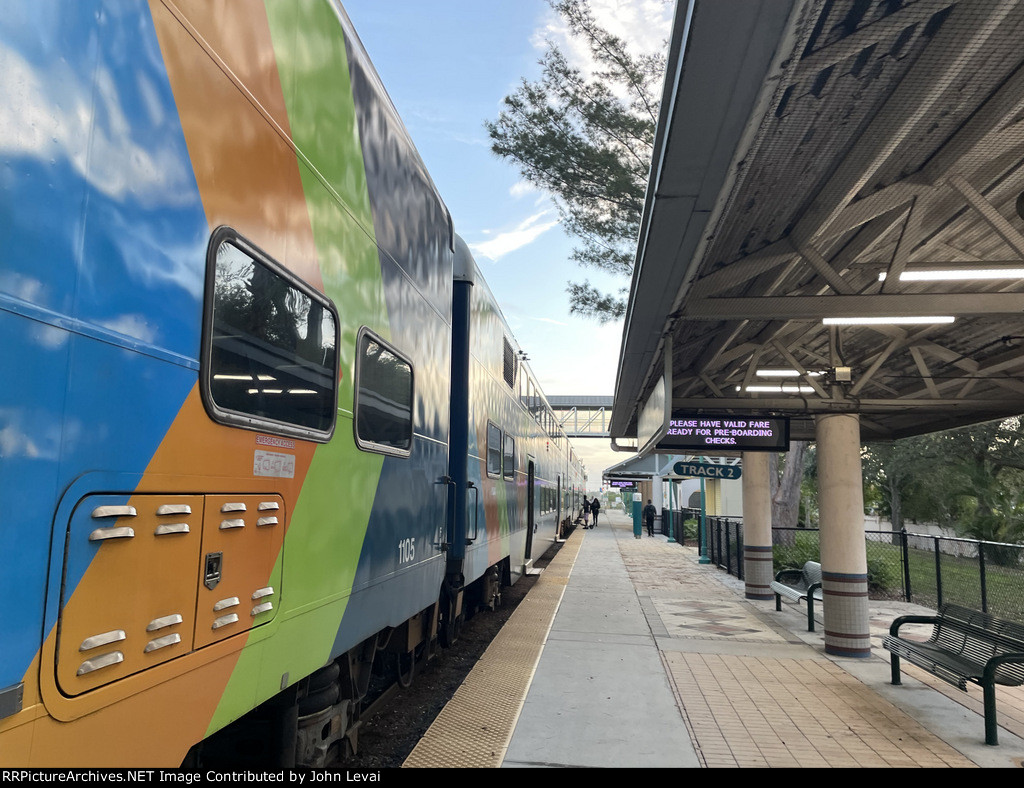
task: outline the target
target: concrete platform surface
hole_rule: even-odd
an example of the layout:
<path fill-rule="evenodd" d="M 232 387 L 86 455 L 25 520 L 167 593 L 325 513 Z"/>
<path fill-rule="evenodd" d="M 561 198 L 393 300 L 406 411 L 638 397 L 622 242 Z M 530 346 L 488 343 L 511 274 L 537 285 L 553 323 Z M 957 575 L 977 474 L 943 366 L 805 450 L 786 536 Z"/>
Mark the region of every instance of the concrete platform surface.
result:
<path fill-rule="evenodd" d="M 405 767 L 807 767 L 1020 767 L 1024 756 L 1024 689 L 997 688 L 1000 746 L 985 746 L 980 689 L 964 693 L 907 664 L 901 687 L 889 684 L 889 661 L 880 641 L 895 616 L 927 609 L 898 603 L 871 603 L 872 658 L 857 659 L 826 656 L 821 632 L 807 633 L 805 608 L 744 599 L 743 583 L 710 564 L 699 564 L 697 550 L 670 542 L 663 536 L 634 538 L 629 520 L 622 513 L 604 512 L 598 528 L 574 531 L 479 663 L 408 759 Z"/>

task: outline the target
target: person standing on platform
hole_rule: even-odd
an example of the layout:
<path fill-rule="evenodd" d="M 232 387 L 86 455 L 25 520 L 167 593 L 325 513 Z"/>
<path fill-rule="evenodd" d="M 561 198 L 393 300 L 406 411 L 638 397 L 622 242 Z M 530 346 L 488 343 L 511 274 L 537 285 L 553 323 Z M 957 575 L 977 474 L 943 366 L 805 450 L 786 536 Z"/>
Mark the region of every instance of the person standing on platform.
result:
<path fill-rule="evenodd" d="M 653 529 L 654 521 L 657 511 L 650 498 L 643 511 L 644 518 L 647 526 L 648 536 L 653 537 Z"/>
<path fill-rule="evenodd" d="M 584 529 L 589 528 L 589 519 L 591 508 L 591 502 L 587 500 L 586 496 L 584 494 L 583 498 L 582 509 L 582 515 L 584 523 Z"/>
<path fill-rule="evenodd" d="M 591 502 L 591 511 L 593 518 L 593 522 L 591 528 L 597 525 L 598 517 L 601 506 L 599 501 L 596 496 Z"/>

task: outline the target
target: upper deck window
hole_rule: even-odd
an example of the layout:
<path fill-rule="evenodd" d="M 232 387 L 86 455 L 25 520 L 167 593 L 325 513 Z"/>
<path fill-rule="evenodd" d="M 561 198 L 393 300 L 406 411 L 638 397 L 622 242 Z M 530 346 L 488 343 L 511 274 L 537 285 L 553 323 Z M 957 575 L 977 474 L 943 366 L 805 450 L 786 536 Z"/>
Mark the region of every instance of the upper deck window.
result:
<path fill-rule="evenodd" d="M 209 415 L 220 423 L 325 442 L 333 432 L 336 412 L 337 348 L 337 318 L 333 303 L 227 227 L 214 232 L 209 249 L 203 351 L 202 395 Z"/>

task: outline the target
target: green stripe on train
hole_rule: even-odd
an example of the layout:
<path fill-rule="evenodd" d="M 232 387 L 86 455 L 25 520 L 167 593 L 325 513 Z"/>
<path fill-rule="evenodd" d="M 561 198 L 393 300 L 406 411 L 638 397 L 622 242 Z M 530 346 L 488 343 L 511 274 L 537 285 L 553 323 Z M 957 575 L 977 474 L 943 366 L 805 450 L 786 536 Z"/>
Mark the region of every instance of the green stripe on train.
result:
<path fill-rule="evenodd" d="M 300 160 L 301 176 L 325 290 L 338 307 L 340 318 L 340 362 L 343 372 L 339 387 L 339 417 L 333 441 L 318 447 L 290 522 L 283 553 L 285 571 L 281 598 L 285 606 L 272 624 L 273 638 L 254 634 L 241 656 L 210 725 L 211 732 L 241 715 L 257 701 L 279 692 L 285 672 L 291 683 L 325 664 L 339 628 L 351 590 L 383 461 L 382 456 L 358 451 L 352 440 L 353 369 L 356 332 L 366 324 L 386 338 L 390 336 L 387 311 L 342 29 L 328 3 L 266 3 L 293 141 L 309 163 Z"/>

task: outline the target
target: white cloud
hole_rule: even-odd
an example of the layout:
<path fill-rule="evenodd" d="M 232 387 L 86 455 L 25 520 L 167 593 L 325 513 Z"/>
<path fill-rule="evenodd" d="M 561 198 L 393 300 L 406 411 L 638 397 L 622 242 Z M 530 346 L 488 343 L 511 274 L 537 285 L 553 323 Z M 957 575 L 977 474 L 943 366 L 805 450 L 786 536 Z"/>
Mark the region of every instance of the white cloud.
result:
<path fill-rule="evenodd" d="M 497 261 L 502 257 L 531 243 L 543 234 L 559 224 L 559 220 L 552 210 L 545 210 L 531 216 L 511 230 L 500 232 L 491 239 L 482 243 L 469 244 L 472 251 L 493 261 Z"/>
<path fill-rule="evenodd" d="M 597 23 L 614 35 L 625 41 L 632 52 L 645 54 L 664 53 L 671 30 L 674 4 L 666 0 L 589 0 L 589 7 Z M 595 70 L 594 60 L 583 41 L 572 36 L 563 19 L 551 10 L 547 15 L 541 28 L 536 31 L 532 42 L 536 49 L 546 49 L 546 41 L 550 40 L 558 46 L 572 65 L 589 75 Z"/>
<path fill-rule="evenodd" d="M 537 193 L 538 189 L 531 183 L 525 180 L 521 180 L 512 186 L 509 192 L 511 196 L 517 199 L 532 194 Z"/>

